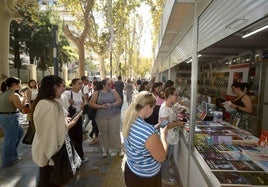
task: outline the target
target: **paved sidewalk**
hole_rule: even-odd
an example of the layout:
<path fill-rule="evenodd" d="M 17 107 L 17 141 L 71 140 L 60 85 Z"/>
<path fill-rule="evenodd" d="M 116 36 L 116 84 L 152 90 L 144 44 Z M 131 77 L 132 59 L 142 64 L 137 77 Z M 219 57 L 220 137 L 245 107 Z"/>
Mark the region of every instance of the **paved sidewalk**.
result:
<path fill-rule="evenodd" d="M 85 139 L 83 143 L 84 152 L 89 161 L 81 166 L 78 172 L 76 177 L 66 186 L 69 187 L 125 187 L 122 169 L 121 165 L 122 163 L 122 158 L 118 156 L 112 157 L 102 158 L 100 144 L 94 145 L 89 145 L 89 139 Z M 37 174 L 38 174 L 38 168 L 32 160 L 31 153 L 31 146 L 22 144 L 19 145 L 18 151 L 22 159 L 21 161 L 16 164 L 6 168 L 2 168 L 0 163 L 0 187 L 35 187 Z M 121 118 L 123 118 L 127 105 L 125 101 L 122 110 Z M 0 152 L 2 151 L 3 137 L 0 136 Z M 25 116 L 21 118 L 21 124 L 25 124 Z M 161 186 L 164 187 L 170 187 L 172 186 L 166 185 Z M 0 155 L 0 162 L 1 160 L 1 153 Z M 88 128 L 91 126 L 89 123 Z"/>
<path fill-rule="evenodd" d="M 100 149 L 99 145 L 89 146 L 88 143 L 89 140 L 84 140 L 84 149 L 86 157 L 88 157 L 89 161 L 81 166 L 77 174 L 77 177 L 72 180 L 66 187 L 93 187 L 91 186 L 97 187 L 101 187 L 105 179 L 107 173 L 115 157 L 102 158 Z M 4 168 L 0 167 L 0 187 L 35 187 L 37 172 L 38 174 L 38 168 L 32 160 L 31 155 L 31 146 L 25 145 L 21 145 L 19 148 L 19 152 L 22 158 L 22 160 L 16 164 L 9 167 Z M 2 148 L 3 137 L 0 140 L 0 145 Z M 116 160 L 121 159 L 120 157 Z M 121 170 L 117 172 L 122 172 Z"/>

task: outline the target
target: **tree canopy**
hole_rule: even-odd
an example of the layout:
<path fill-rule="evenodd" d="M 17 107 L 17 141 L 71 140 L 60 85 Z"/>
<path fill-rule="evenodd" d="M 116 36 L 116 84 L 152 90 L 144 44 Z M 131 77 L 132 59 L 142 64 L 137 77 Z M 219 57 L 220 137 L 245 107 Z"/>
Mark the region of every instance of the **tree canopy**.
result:
<path fill-rule="evenodd" d="M 36 63 L 40 69 L 44 69 L 52 64 L 52 44 L 51 39 L 53 25 L 57 23 L 59 30 L 59 54 L 58 59 L 61 64 L 73 61 L 78 61 L 79 69 L 79 75 L 84 75 L 84 71 L 100 71 L 102 78 L 108 76 L 107 71 L 116 76 L 121 75 L 126 78 L 133 78 L 144 77 L 151 70 L 153 57 L 144 57 L 141 52 L 143 44 L 140 39 L 144 37 L 145 29 L 148 29 L 144 15 L 150 16 L 153 24 L 150 31 L 152 43 L 152 51 L 154 51 L 160 25 L 160 18 L 164 4 L 164 0 L 150 0 L 146 1 L 138 0 L 105 0 L 59 0 L 57 4 L 50 7 L 48 6 L 46 11 L 40 11 L 35 0 L 24 1 L 18 0 L 16 6 L 22 18 L 14 20 L 11 25 L 10 50 L 15 67 L 21 67 L 23 60 L 20 55 L 23 54 L 29 55 L 30 63 Z M 139 8 L 143 6 L 150 6 L 149 12 L 138 12 Z M 70 15 L 75 21 L 66 20 L 61 14 Z M 98 70 L 93 65 L 93 61 L 97 62 Z"/>

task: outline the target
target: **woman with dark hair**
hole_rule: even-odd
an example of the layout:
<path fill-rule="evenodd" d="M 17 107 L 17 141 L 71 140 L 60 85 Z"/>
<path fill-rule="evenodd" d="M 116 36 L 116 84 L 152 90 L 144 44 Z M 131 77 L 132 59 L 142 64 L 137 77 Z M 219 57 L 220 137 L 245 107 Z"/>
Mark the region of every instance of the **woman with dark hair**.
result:
<path fill-rule="evenodd" d="M 2 166 L 5 167 L 13 164 L 19 161 L 20 159 L 18 156 L 17 148 L 22 137 L 24 132 L 22 128 L 19 124 L 19 110 L 22 110 L 24 108 L 28 98 L 22 98 L 16 91 L 20 90 L 21 80 L 15 77 L 10 77 L 5 80 L 1 85 L 1 89 L 2 93 L 0 93 L 0 126 L 4 132 L 4 138 L 2 154 Z"/>
<path fill-rule="evenodd" d="M 29 90 L 26 91 L 26 94 L 28 98 L 31 102 L 32 103 L 35 99 L 37 97 L 38 91 L 37 82 L 35 80 L 31 79 L 30 81 L 29 79 L 28 86 L 29 86 Z"/>
<path fill-rule="evenodd" d="M 150 117 L 145 119 L 146 122 L 152 124 L 152 125 L 156 125 L 158 122 L 158 115 L 161 104 L 164 102 L 164 99 L 161 93 L 163 88 L 163 83 L 161 82 L 155 82 L 152 86 L 151 93 L 153 93 L 156 98 L 156 104 L 154 108 L 153 112 Z"/>
<path fill-rule="evenodd" d="M 34 162 L 38 165 L 39 169 L 39 178 L 37 182 L 38 187 L 57 187 L 59 186 L 50 182 L 50 177 L 53 167 L 54 163 L 51 158 L 54 155 L 58 152 L 64 143 L 64 141 L 69 129 L 72 127 L 81 115 L 82 114 L 78 114 L 76 118 L 71 122 L 66 121 L 65 116 L 64 110 L 61 104 L 61 96 L 65 89 L 65 81 L 61 78 L 54 75 L 50 75 L 43 78 L 41 84 L 37 97 L 34 101 L 32 106 L 33 112 L 33 119 L 35 130 L 36 130 L 32 145 L 32 157 Z"/>
<path fill-rule="evenodd" d="M 120 108 L 122 101 L 119 95 L 115 90 L 111 89 L 111 84 L 108 79 L 101 80 L 102 89 L 97 92 L 93 93 L 89 103 L 90 107 L 97 109 L 96 120 L 101 136 L 100 140 L 103 147 L 103 151 L 102 156 L 107 158 L 108 153 L 112 156 L 116 156 L 118 153 L 122 155 L 121 150 L 120 127 L 120 114 L 121 109 Z"/>
<path fill-rule="evenodd" d="M 26 92 L 27 98 L 29 102 L 29 106 L 30 108 L 33 106 L 31 106 L 33 102 L 36 98 L 38 93 L 38 88 L 37 83 L 34 79 L 30 79 L 28 82 L 28 86 L 29 88 Z M 31 117 L 32 113 L 29 108 L 29 112 L 27 116 L 27 120 L 29 121 L 29 125 L 32 125 Z"/>
<path fill-rule="evenodd" d="M 70 85 L 72 87 L 71 90 L 68 90 L 63 93 L 68 97 L 69 103 L 69 105 L 72 105 L 76 110 L 76 112 L 80 112 L 83 108 L 84 104 L 82 91 L 82 84 L 83 86 L 82 80 L 78 78 L 73 78 Z M 68 133 L 72 142 L 73 142 L 75 148 L 78 154 L 81 158 L 83 162 L 84 163 L 88 161 L 89 160 L 85 157 L 84 156 L 83 145 L 82 147 L 83 139 L 83 126 L 82 128 L 83 121 L 81 116 L 74 127 L 70 129 Z M 70 117 L 71 117 L 75 114 L 70 114 L 69 118 Z"/>
<path fill-rule="evenodd" d="M 173 82 L 175 81 L 169 80 L 168 79 L 164 85 L 163 91 L 164 91 L 168 88 L 170 87 L 174 87 L 175 83 Z"/>
<path fill-rule="evenodd" d="M 166 120 L 166 125 L 168 129 L 167 140 L 168 143 L 170 144 L 169 149 L 168 155 L 168 159 L 163 165 L 165 177 L 164 175 L 162 182 L 166 184 L 175 184 L 177 183 L 176 179 L 174 175 L 175 174 L 170 171 L 173 170 L 174 172 L 174 165 L 175 167 L 173 155 L 174 149 L 174 145 L 178 143 L 179 139 L 178 138 L 174 139 L 170 138 L 170 134 L 175 128 L 182 127 L 186 124 L 185 123 L 179 120 L 178 113 L 173 105 L 176 104 L 178 100 L 178 95 L 177 91 L 175 87 L 169 87 L 165 89 L 164 93 L 165 97 L 165 101 L 161 106 L 159 112 L 159 120 L 160 124 L 163 124 Z M 179 133 L 178 130 L 177 133 Z"/>
<path fill-rule="evenodd" d="M 96 115 L 96 110 L 93 111 L 92 110 L 90 116 L 92 116 L 92 118 L 88 117 L 92 120 L 92 130 L 89 134 L 89 135 L 93 140 L 89 142 L 89 145 L 93 145 L 98 143 L 99 142 L 98 138 L 99 132 L 98 126 L 95 119 Z M 94 89 L 93 93 L 96 92 L 97 92 L 102 89 L 102 86 L 99 81 L 94 81 L 93 84 L 93 91 Z M 91 99 L 92 95 L 91 95 L 89 100 Z"/>
<path fill-rule="evenodd" d="M 246 94 L 246 90 L 244 90 L 248 87 L 248 83 L 234 82 L 231 87 L 233 92 L 237 96 L 235 100 L 233 101 L 232 102 L 231 108 L 236 110 L 235 112 L 231 114 L 231 119 L 237 121 L 238 121 L 238 127 L 248 131 L 252 131 L 251 130 L 248 124 L 248 114 L 250 114 L 253 112 L 253 108 L 252 103 L 250 96 Z"/>
<path fill-rule="evenodd" d="M 143 81 L 138 91 L 140 92 L 143 91 L 149 91 L 149 86 L 150 86 L 148 81 Z"/>
<path fill-rule="evenodd" d="M 129 106 L 132 101 L 132 96 L 134 91 L 134 87 L 132 82 L 130 78 L 128 78 L 125 88 L 127 101 L 127 102 Z"/>

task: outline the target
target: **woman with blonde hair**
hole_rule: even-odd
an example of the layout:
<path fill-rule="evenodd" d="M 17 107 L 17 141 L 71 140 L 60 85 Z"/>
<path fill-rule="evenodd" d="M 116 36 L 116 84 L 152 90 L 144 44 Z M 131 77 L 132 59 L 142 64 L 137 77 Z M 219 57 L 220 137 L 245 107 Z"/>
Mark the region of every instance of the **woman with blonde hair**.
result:
<path fill-rule="evenodd" d="M 166 140 L 167 128 L 160 129 L 160 136 L 158 131 L 154 127 L 148 123 L 143 120 L 148 117 L 152 114 L 156 101 L 155 96 L 151 93 L 147 91 L 142 91 L 137 95 L 135 99 L 126 110 L 122 129 L 124 140 L 126 156 L 126 161 L 124 174 L 125 182 L 127 187 L 137 187 L 135 186 L 144 187 L 150 186 L 155 187 L 161 187 L 161 163 L 165 161 L 167 154 L 168 144 Z"/>

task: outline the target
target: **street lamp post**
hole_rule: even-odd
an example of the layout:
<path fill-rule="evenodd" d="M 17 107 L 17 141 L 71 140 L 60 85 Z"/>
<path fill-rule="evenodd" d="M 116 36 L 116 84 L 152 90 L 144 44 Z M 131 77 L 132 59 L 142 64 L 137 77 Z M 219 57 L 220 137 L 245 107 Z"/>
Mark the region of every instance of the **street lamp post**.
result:
<path fill-rule="evenodd" d="M 53 25 L 52 27 L 53 37 L 53 59 L 54 71 L 54 75 L 57 75 L 58 77 L 58 27 L 57 25 Z"/>
<path fill-rule="evenodd" d="M 110 52 L 110 78 L 112 78 L 112 49 Z"/>

